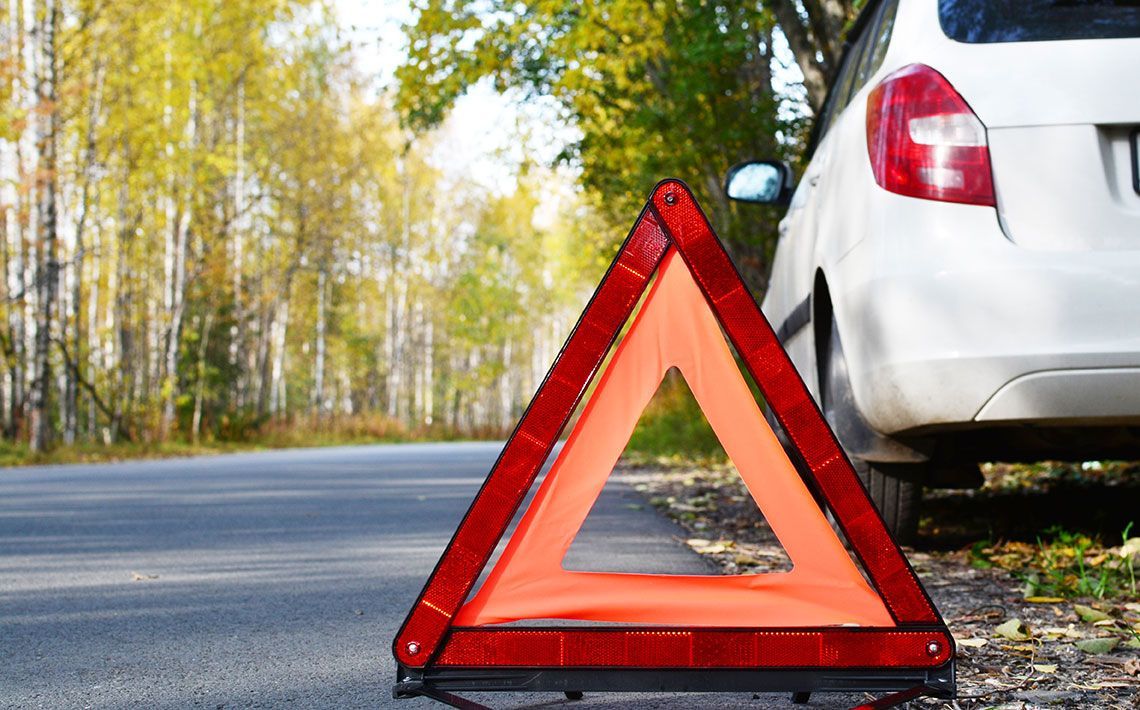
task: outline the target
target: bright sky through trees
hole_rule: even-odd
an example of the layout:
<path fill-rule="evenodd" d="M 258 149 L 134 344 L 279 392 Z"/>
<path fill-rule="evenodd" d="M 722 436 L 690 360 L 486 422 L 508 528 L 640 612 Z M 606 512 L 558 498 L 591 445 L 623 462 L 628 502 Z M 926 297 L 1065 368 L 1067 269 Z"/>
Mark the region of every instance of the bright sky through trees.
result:
<path fill-rule="evenodd" d="M 503 95 L 495 91 L 488 80 L 475 85 L 469 93 L 456 102 L 444 130 L 445 136 L 433 160 L 440 169 L 450 168 L 475 177 L 500 194 L 513 191 L 515 174 L 520 164 L 527 161 L 546 166 L 553 164 L 558 155 L 576 135 L 576 131 L 559 116 L 553 102 L 545 101 L 522 103 L 514 92 Z M 354 44 L 361 69 L 375 77 L 378 87 L 392 88 L 395 70 L 406 58 L 407 40 L 402 27 L 414 19 L 410 6 L 400 0 L 377 2 L 370 0 L 335 0 L 341 28 Z M 520 132 L 527 138 L 520 143 Z"/>

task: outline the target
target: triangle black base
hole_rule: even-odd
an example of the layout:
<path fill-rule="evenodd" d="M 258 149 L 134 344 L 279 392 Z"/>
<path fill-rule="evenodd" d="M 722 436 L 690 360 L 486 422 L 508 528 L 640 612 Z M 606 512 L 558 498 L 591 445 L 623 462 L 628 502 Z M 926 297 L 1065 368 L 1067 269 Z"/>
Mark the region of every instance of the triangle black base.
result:
<path fill-rule="evenodd" d="M 933 670 L 882 669 L 773 670 L 733 669 L 697 669 L 693 670 L 655 669 L 532 669 L 439 668 L 417 669 L 398 666 L 398 682 L 393 689 L 394 698 L 427 697 L 454 707 L 475 710 L 483 706 L 456 696 L 455 692 L 496 692 L 503 691 L 558 692 L 765 692 L 798 693 L 859 692 L 894 694 L 868 705 L 875 709 L 893 707 L 921 695 L 949 699 L 955 695 L 955 672 L 953 662 Z"/>

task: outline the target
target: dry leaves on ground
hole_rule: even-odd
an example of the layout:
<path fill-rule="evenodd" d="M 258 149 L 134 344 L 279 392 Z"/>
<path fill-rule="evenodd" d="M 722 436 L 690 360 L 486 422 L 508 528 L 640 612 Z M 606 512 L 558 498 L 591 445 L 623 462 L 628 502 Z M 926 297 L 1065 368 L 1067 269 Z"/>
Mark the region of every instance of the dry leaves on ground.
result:
<path fill-rule="evenodd" d="M 1024 708 L 1051 707 L 1140 709 L 1140 603 L 1127 596 L 1113 600 L 1083 599 L 1076 603 L 1058 595 L 1026 594 L 1025 583 L 1010 573 L 1018 559 L 1032 559 L 1036 552 L 1015 546 L 994 552 L 1012 556 L 990 566 L 976 566 L 976 552 L 966 545 L 963 549 L 907 551 L 909 558 L 957 639 L 959 699 L 949 705 L 960 708 Z M 791 569 L 789 560 L 731 465 L 704 467 L 624 466 L 619 473 L 656 507 L 689 531 L 688 546 L 716 560 L 726 574 L 759 573 Z"/>

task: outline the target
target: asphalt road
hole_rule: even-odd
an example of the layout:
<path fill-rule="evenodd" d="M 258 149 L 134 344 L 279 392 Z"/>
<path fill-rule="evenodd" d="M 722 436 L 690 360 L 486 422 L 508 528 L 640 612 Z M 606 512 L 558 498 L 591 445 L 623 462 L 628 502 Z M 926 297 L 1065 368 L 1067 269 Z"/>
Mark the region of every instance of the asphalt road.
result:
<path fill-rule="evenodd" d="M 43 467 L 0 471 L 0 706 L 22 708 L 253 707 L 429 707 L 427 700 L 392 701 L 391 639 L 498 452 L 498 444 L 438 444 L 318 449 L 109 465 Z M 565 562 L 569 568 L 615 571 L 710 572 L 709 566 L 680 542 L 683 533 L 651 509 L 628 487 L 616 482 L 605 490 Z M 480 700 L 495 707 L 738 707 L 787 706 L 787 697 L 756 700 L 749 694 L 718 696 L 588 694 L 584 701 L 570 704 L 557 695 L 481 695 Z"/>
<path fill-rule="evenodd" d="M 264 706 L 350 707 L 391 704 L 391 638 L 499 450 L 493 443 L 320 449 L 116 465 L 49 467 L 0 471 L 0 705 L 20 707 Z M 685 571 L 694 557 L 669 537 L 677 532 L 652 512 L 626 509 L 621 492 L 609 492 L 572 553 L 586 567 L 593 554 L 618 568 L 650 557 L 665 571 Z M 413 701 L 398 704 L 410 709 L 426 703 Z"/>

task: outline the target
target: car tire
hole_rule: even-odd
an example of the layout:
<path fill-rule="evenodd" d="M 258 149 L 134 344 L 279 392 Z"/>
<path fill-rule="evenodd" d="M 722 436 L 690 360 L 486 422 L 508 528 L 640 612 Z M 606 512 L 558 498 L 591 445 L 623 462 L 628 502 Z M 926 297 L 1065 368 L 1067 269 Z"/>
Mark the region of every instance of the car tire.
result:
<path fill-rule="evenodd" d="M 888 528 L 900 544 L 911 544 L 916 540 L 922 500 L 923 485 L 917 481 L 913 466 L 893 466 L 882 464 L 875 464 L 853 457 L 852 464 Z"/>
<path fill-rule="evenodd" d="M 916 540 L 922 500 L 924 464 L 886 464 L 868 461 L 848 453 L 855 470 L 888 528 L 900 544 L 911 544 Z M 836 325 L 832 320 L 825 358 L 819 364 L 821 403 L 826 418 L 843 444 L 842 429 L 833 411 L 837 402 L 846 402 L 848 411 L 855 411 L 843 351 Z"/>

